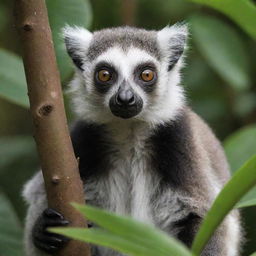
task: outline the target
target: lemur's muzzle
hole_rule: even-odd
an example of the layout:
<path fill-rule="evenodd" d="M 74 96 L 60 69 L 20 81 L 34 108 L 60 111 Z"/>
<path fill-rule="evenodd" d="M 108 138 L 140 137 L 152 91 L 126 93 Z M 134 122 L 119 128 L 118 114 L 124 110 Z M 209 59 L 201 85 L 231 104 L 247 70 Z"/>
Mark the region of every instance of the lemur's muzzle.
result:
<path fill-rule="evenodd" d="M 116 94 L 111 97 L 109 104 L 111 112 L 116 116 L 126 119 L 130 118 L 135 116 L 141 112 L 143 106 L 143 102 L 141 98 L 137 95 L 135 93 L 132 88 L 128 87 L 120 87 L 120 88 Z"/>

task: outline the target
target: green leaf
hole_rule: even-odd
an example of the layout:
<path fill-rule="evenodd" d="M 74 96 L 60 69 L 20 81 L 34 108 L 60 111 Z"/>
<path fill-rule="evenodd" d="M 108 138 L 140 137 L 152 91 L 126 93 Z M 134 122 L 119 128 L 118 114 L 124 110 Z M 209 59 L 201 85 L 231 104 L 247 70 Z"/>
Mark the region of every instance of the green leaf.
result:
<path fill-rule="evenodd" d="M 192 246 L 192 251 L 196 255 L 200 255 L 200 254 L 218 226 L 229 212 L 235 205 L 250 189 L 256 185 L 256 156 L 254 156 L 241 167 L 234 175 L 231 179 L 224 187 L 217 197 L 213 204 L 211 208 L 204 219 L 202 224 L 196 236 Z"/>
<path fill-rule="evenodd" d="M 255 203 L 256 199 L 256 187 L 255 187 L 249 191 L 241 200 L 237 203 L 236 208 L 241 208 L 248 207 L 256 205 Z"/>
<path fill-rule="evenodd" d="M 21 58 L 5 50 L 0 49 L 0 61 L 1 59 L 0 66 L 0 96 L 14 103 L 27 108 L 29 107 L 29 103 L 27 93 L 26 79 L 25 78 L 24 70 Z"/>
<path fill-rule="evenodd" d="M 225 151 L 231 167 L 233 173 L 241 167 L 245 161 L 254 155 L 256 155 L 256 125 L 249 125 L 251 126 L 244 127 L 231 135 L 224 141 L 224 145 Z M 255 205 L 256 197 L 256 187 L 248 192 L 240 201 L 236 206 L 238 208 L 249 207 Z"/>
<path fill-rule="evenodd" d="M 231 167 L 232 173 L 236 170 L 241 167 L 244 162 L 256 153 L 256 125 L 251 125 L 246 127 L 245 127 L 235 132 L 225 139 L 224 144 L 225 151 Z"/>
<path fill-rule="evenodd" d="M 244 117 L 248 116 L 253 112 L 256 107 L 256 94 L 251 92 L 252 91 L 245 91 L 236 95 L 235 94 L 235 99 L 232 104 L 233 106 L 234 115 L 243 120 L 244 118 Z"/>
<path fill-rule="evenodd" d="M 38 162 L 37 153 L 35 143 L 32 136 L 8 136 L 4 137 L 0 137 L 0 186 L 1 190 L 8 198 L 12 203 L 21 219 L 25 216 L 25 206 L 24 202 L 21 197 L 21 191 L 24 184 L 35 172 L 38 168 L 39 163 Z"/>
<path fill-rule="evenodd" d="M 233 20 L 235 22 L 245 31 L 252 37 L 256 40 L 256 9 L 255 5 L 252 1 L 248 0 L 189 0 L 189 1 L 197 3 L 206 5 L 215 9 L 223 13 Z"/>
<path fill-rule="evenodd" d="M 186 253 L 184 246 L 179 242 L 159 230 L 159 231 L 152 227 L 128 217 L 122 217 L 115 214 L 111 213 L 89 206 L 82 206 L 75 204 L 73 204 L 84 216 L 97 224 L 105 229 L 126 239 L 136 241 L 140 244 L 143 244 L 147 247 L 158 249 L 159 253 L 161 251 L 164 253 L 171 252 L 174 254 L 179 255 L 182 253 Z M 151 243 L 152 239 L 156 243 Z"/>
<path fill-rule="evenodd" d="M 254 206 L 256 205 L 256 196 L 254 196 L 255 198 L 250 200 L 244 201 L 239 202 L 236 206 L 236 208 L 243 208 L 247 207 Z M 256 192 L 255 189 L 254 192 Z"/>
<path fill-rule="evenodd" d="M 55 46 L 57 60 L 61 75 L 63 81 L 67 79 L 72 75 L 73 67 L 71 62 L 66 52 L 63 41 L 60 34 L 61 32 L 61 28 L 67 24 L 72 25 L 77 25 L 87 27 L 90 25 L 92 17 L 91 12 L 91 8 L 88 0 L 74 0 L 70 1 L 56 0 L 47 0 L 48 12 L 53 35 L 53 39 Z M 27 94 L 27 88 L 22 59 L 0 48 L 0 96 L 12 102 L 27 108 L 29 107 L 29 102 Z"/>
<path fill-rule="evenodd" d="M 31 136 L 13 136 L 11 137 L 1 137 L 0 140 L 0 150 L 1 154 L 0 163 L 0 175 L 6 166 L 7 166 L 13 163 L 17 158 L 21 158 L 26 156 L 30 156 L 34 155 L 33 153 L 35 150 L 35 144 Z"/>
<path fill-rule="evenodd" d="M 61 76 L 63 82 L 70 78 L 74 69 L 71 61 L 66 51 L 63 40 L 61 34 L 61 29 L 67 24 L 72 26 L 73 25 L 80 26 L 88 28 L 90 26 L 92 19 L 92 12 L 90 4 L 88 0 L 71 0 L 73 1 L 67 0 L 46 0 L 48 11 L 49 19 L 52 31 L 56 54 L 57 60 Z"/>
<path fill-rule="evenodd" d="M 220 20 L 216 18 L 202 15 L 195 15 L 191 17 L 191 23 L 192 37 L 197 45 L 199 49 L 202 54 L 207 60 L 212 67 L 218 72 L 220 76 L 224 79 L 237 90 L 242 90 L 246 89 L 250 86 L 249 67 L 249 62 L 247 54 L 245 47 L 238 34 L 232 27 Z"/>
<path fill-rule="evenodd" d="M 83 241 L 91 242 L 102 245 L 133 255 L 163 255 L 161 256 L 173 255 L 180 256 L 191 255 L 184 245 L 157 229 L 128 217 L 123 217 L 89 206 L 80 206 L 75 203 L 75 207 L 89 219 L 100 226 L 104 228 L 104 230 L 96 230 L 97 233 L 91 233 L 86 230 L 70 230 L 75 232 L 69 233 L 70 229 L 61 229 L 62 234 L 71 235 L 75 238 L 83 238 Z M 83 237 L 81 232 L 85 232 Z M 119 248 L 116 248 L 117 244 Z M 96 229 L 92 229 L 92 231 Z"/>
<path fill-rule="evenodd" d="M 115 250 L 125 254 L 137 256 L 146 256 L 144 255 L 152 256 L 159 255 L 164 256 L 168 256 L 171 254 L 162 254 L 157 251 L 151 249 L 134 242 L 130 241 L 110 232 L 95 228 L 91 229 L 68 228 L 55 228 L 51 229 L 48 229 L 52 232 L 56 232 L 56 233 L 65 235 L 71 238 L 86 242 L 92 243 L 98 245 L 107 247 Z"/>
<path fill-rule="evenodd" d="M 22 251 L 22 229 L 18 219 L 15 213 L 13 208 L 7 198 L 1 193 L 0 194 L 0 255 L 9 256 L 20 256 Z"/>
<path fill-rule="evenodd" d="M 250 255 L 251 256 L 256 256 L 256 252 Z"/>

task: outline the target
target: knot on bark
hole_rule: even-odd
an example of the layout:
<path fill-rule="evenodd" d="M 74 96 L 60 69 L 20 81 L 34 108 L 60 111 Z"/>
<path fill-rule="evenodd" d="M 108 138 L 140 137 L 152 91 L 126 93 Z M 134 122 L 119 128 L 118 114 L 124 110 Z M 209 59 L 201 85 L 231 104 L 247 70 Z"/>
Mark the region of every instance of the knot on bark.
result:
<path fill-rule="evenodd" d="M 46 116 L 50 114 L 53 110 L 53 105 L 49 104 L 44 104 L 46 105 L 41 106 L 38 111 L 39 115 L 42 116 Z"/>
<path fill-rule="evenodd" d="M 32 25 L 27 23 L 26 25 L 25 23 L 22 27 L 23 30 L 25 31 L 29 31 L 33 30 L 33 26 Z"/>
<path fill-rule="evenodd" d="M 51 180 L 54 185 L 55 185 L 59 184 L 60 180 L 60 177 L 56 175 L 55 174 L 52 178 L 52 180 Z"/>

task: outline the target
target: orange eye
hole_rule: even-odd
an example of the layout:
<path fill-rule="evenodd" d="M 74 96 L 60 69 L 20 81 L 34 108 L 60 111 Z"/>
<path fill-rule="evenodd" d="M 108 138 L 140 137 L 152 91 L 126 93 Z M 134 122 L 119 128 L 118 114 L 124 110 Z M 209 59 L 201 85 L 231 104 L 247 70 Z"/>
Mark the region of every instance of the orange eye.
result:
<path fill-rule="evenodd" d="M 154 71 L 150 70 L 151 69 L 147 69 L 143 71 L 142 71 L 141 75 L 141 79 L 146 82 L 149 82 L 153 80 L 155 76 L 155 75 Z"/>
<path fill-rule="evenodd" d="M 98 79 L 102 82 L 106 82 L 110 80 L 111 78 L 111 73 L 107 70 L 100 70 L 98 73 Z"/>

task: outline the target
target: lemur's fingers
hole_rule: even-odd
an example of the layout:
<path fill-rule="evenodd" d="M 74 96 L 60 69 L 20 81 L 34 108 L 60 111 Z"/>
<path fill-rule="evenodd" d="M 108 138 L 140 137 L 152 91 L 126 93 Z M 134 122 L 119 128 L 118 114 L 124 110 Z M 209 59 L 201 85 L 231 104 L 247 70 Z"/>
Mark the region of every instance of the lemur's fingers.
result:
<path fill-rule="evenodd" d="M 42 217 L 43 217 L 42 220 L 44 228 L 47 229 L 48 227 L 65 226 L 69 224 L 69 221 L 66 220 L 62 214 L 53 209 L 49 208 L 48 208 L 43 212 Z"/>
<path fill-rule="evenodd" d="M 55 210 L 51 208 L 46 208 L 43 212 L 44 215 L 50 218 L 54 218 L 54 217 L 62 219 L 64 219 L 63 215 Z"/>
<path fill-rule="evenodd" d="M 69 239 L 61 235 L 55 234 L 48 231 L 47 229 L 51 227 L 64 226 L 68 225 L 69 221 L 65 220 L 64 216 L 52 209 L 48 208 L 40 215 L 35 224 L 32 232 L 33 238 L 34 243 L 37 248 L 42 250 L 48 253 L 53 253 L 57 251 L 63 247 L 69 240 Z"/>
<path fill-rule="evenodd" d="M 43 232 L 45 233 L 36 233 L 33 238 L 34 243 L 36 247 L 47 252 L 54 252 L 59 249 L 60 249 L 65 246 L 65 245 L 69 240 L 70 239 L 63 236 L 47 232 Z"/>
<path fill-rule="evenodd" d="M 47 217 L 51 218 L 55 218 L 64 219 L 64 216 L 62 214 L 51 208 L 48 208 L 44 210 L 43 214 Z"/>
<path fill-rule="evenodd" d="M 69 224 L 69 221 L 65 220 L 55 219 L 47 219 L 47 217 L 44 221 L 44 223 L 43 223 L 46 230 L 49 227 L 66 226 Z"/>
<path fill-rule="evenodd" d="M 57 247 L 59 246 L 49 245 L 45 243 L 40 241 L 34 240 L 34 243 L 37 248 L 47 253 L 51 254 L 56 252 L 61 248 Z"/>
<path fill-rule="evenodd" d="M 65 236 L 57 235 L 51 233 L 45 232 L 47 233 L 39 233 L 35 235 L 34 240 L 36 242 L 42 243 L 46 244 L 50 246 L 54 246 L 59 247 L 63 245 L 70 240 L 68 239 L 70 238 L 63 237 Z"/>

